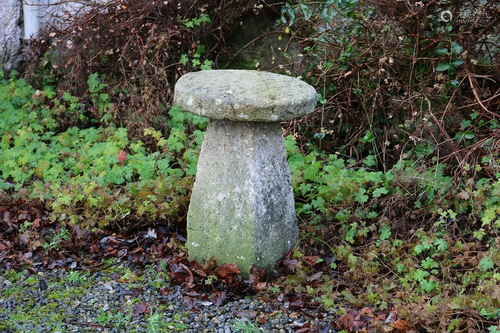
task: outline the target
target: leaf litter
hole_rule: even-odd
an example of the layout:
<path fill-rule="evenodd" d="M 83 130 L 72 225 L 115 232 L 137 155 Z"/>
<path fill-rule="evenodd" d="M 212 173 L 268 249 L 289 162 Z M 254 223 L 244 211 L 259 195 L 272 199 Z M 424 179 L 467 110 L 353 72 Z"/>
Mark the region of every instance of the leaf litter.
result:
<path fill-rule="evenodd" d="M 231 300 L 252 296 L 277 310 L 292 315 L 297 312 L 311 320 L 305 323 L 294 323 L 295 332 L 327 332 L 333 330 L 344 330 L 348 332 L 419 332 L 441 327 L 450 321 L 468 332 L 479 332 L 497 322 L 471 309 L 465 310 L 447 289 L 449 301 L 439 304 L 434 298 L 447 296 L 443 294 L 426 295 L 398 285 L 398 280 L 389 267 L 375 270 L 367 266 L 363 273 L 363 265 L 377 257 L 376 251 L 368 246 L 352 247 L 352 251 L 358 259 L 353 267 L 336 257 L 336 268 L 332 263 L 331 253 L 326 254 L 321 245 L 311 242 L 301 250 L 308 251 L 308 255 L 290 251 L 278 264 L 274 273 L 253 266 L 247 280 L 240 276 L 238 267 L 235 263 L 218 265 L 214 259 L 202 264 L 189 260 L 181 245 L 185 240 L 185 236 L 173 227 L 157 225 L 131 235 L 123 235 L 103 230 L 92 232 L 78 230 L 78 226 L 49 221 L 42 202 L 35 200 L 31 202 L 3 198 L 0 207 L 0 268 L 8 270 L 26 268 L 33 274 L 45 269 L 62 268 L 66 269 L 87 268 L 93 273 L 102 270 L 106 258 L 118 258 L 129 263 L 138 269 L 151 265 L 157 269 L 167 264 L 170 282 L 181 286 L 184 291 L 184 306 L 188 311 L 199 312 L 204 306 L 213 305 L 220 306 Z M 474 267 L 478 262 L 477 255 L 485 257 L 479 246 L 469 244 L 467 250 L 456 254 L 452 262 L 463 267 Z M 264 324 L 276 313 L 257 310 L 235 311 L 234 316 Z M 132 309 L 132 316 L 150 313 L 150 303 L 144 302 L 135 304 Z M 320 327 L 311 324 L 314 319 L 321 319 L 327 313 L 331 313 L 335 319 Z M 50 240 L 63 231 L 69 229 L 69 236 L 51 246 Z M 500 290 L 498 286 L 488 287 L 492 298 L 500 301 Z M 172 291 L 167 287 L 160 289 L 161 294 L 168 294 Z M 387 301 L 394 295 L 394 302 Z M 405 265 L 411 265 L 410 257 Z"/>

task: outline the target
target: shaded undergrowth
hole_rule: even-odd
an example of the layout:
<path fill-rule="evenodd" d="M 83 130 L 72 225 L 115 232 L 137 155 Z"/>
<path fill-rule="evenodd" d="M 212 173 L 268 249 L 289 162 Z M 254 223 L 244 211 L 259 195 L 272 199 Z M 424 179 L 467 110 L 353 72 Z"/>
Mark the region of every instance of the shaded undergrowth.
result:
<path fill-rule="evenodd" d="M 3 122 L 0 150 L 2 166 L 0 215 L 2 219 L 0 239 L 1 262 L 4 269 L 25 267 L 36 272 L 35 263 L 42 263 L 46 268 L 70 267 L 76 256 L 84 265 L 86 256 L 126 258 L 140 266 L 147 264 L 158 265 L 165 259 L 171 281 L 201 293 L 190 300 L 194 308 L 202 294 L 237 297 L 258 293 L 270 302 L 274 299 L 288 299 L 294 308 L 313 314 L 318 309 L 336 314 L 335 326 L 350 331 L 366 327 L 373 332 L 389 325 L 402 331 L 421 330 L 492 330 L 499 317 L 499 222 L 498 218 L 500 185 L 498 178 L 459 182 L 445 173 L 443 164 L 426 167 L 411 155 L 386 172 L 374 170 L 375 158 L 370 156 L 360 160 L 314 151 L 303 153 L 292 135 L 285 138 L 302 236 L 299 247 L 285 258 L 276 271 L 265 274 L 256 270 L 246 282 L 237 276 L 238 268 L 227 265 L 218 267 L 213 263 L 202 265 L 188 261 L 184 256 L 184 217 L 206 119 L 187 115 L 174 106 L 170 111 L 169 137 L 149 128 L 145 133 L 156 150 L 146 149 L 142 140 L 128 140 L 126 129 L 112 126 L 80 129 L 75 126 L 58 132 L 57 118 L 63 108 L 66 113 L 79 109 L 70 95 L 61 101 L 50 96 L 50 89 L 36 91 L 23 80 L 12 77 L 2 79 L 0 109 Z"/>

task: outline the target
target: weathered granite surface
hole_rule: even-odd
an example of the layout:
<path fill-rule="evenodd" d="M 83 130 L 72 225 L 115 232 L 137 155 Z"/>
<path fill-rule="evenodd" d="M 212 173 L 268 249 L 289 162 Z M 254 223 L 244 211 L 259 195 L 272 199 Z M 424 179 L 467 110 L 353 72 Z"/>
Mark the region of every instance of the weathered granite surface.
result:
<path fill-rule="evenodd" d="M 272 73 L 248 70 L 214 70 L 212 71 L 204 71 L 186 74 L 179 79 L 175 88 L 174 102 L 184 110 L 213 119 L 224 119 L 236 121 L 254 121 L 269 122 L 290 120 L 312 112 L 316 103 L 317 94 L 314 88 L 306 83 L 296 78 Z"/>
<path fill-rule="evenodd" d="M 0 7 L 0 65 L 3 64 L 5 69 L 10 70 L 18 67 L 22 60 L 21 45 L 21 41 L 22 33 L 20 25 L 21 17 L 21 8 L 19 0 L 2 0 Z"/>
<path fill-rule="evenodd" d="M 212 120 L 208 127 L 202 149 L 188 213 L 188 242 L 189 258 L 202 261 L 216 256 L 218 263 L 229 263 L 236 262 L 242 274 L 248 274 L 253 264 L 271 270 L 275 267 L 276 262 L 294 246 L 298 237 L 298 232 L 295 214 L 294 198 L 281 129 L 280 123 L 240 122 L 233 122 L 225 120 Z"/>
<path fill-rule="evenodd" d="M 219 264 L 236 262 L 243 275 L 248 275 L 253 264 L 270 271 L 274 269 L 278 261 L 294 246 L 298 239 L 298 233 L 291 180 L 281 128 L 279 121 L 299 117 L 313 111 L 316 101 L 316 93 L 314 88 L 295 78 L 263 72 L 229 70 L 225 71 L 206 71 L 187 74 L 179 79 L 175 88 L 174 102 L 185 110 L 211 118 L 202 147 L 196 176 L 187 217 L 187 245 L 190 259 L 202 261 L 215 257 Z"/>

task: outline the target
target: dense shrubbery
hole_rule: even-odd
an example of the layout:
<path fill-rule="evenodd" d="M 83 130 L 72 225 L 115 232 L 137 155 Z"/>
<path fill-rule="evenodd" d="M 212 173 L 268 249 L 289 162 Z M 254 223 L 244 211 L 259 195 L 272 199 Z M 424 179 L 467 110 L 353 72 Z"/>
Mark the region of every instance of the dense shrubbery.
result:
<path fill-rule="evenodd" d="M 243 16 L 259 11 L 258 1 L 220 1 L 202 0 L 174 2 L 170 1 L 152 1 L 112 0 L 105 3 L 88 3 L 85 16 L 65 16 L 66 29 L 46 31 L 32 46 L 29 73 L 34 85 L 54 85 L 58 94 L 69 92 L 84 98 L 85 115 L 93 120 L 108 123 L 112 121 L 128 128 L 130 136 L 142 137 L 144 128 L 153 127 L 166 133 L 167 112 L 172 100 L 174 83 L 183 73 L 201 69 L 210 69 L 220 56 L 225 54 L 225 35 L 229 34 Z M 88 95 L 90 91 L 85 83 L 91 73 L 102 73 L 100 80 L 110 84 L 102 89 L 114 103 L 104 111 L 94 108 Z"/>
<path fill-rule="evenodd" d="M 492 166 L 482 160 L 498 158 L 499 97 L 498 86 L 500 15 L 498 4 L 476 1 L 457 2 L 447 1 L 433 2 L 331 0 L 322 2 L 296 1 L 284 5 L 281 18 L 294 38 L 302 42 L 311 65 L 304 76 L 317 87 L 322 96 L 322 111 L 307 123 L 309 129 L 325 150 L 336 151 L 359 158 L 370 154 L 375 157 L 379 167 L 387 169 L 410 151 L 418 152 L 420 157 L 425 160 L 435 157 L 449 165 L 448 174 L 461 175 L 464 166 L 482 164 L 481 174 L 493 175 L 499 171 L 497 165 Z M 440 16 L 447 9 L 455 18 L 445 23 Z"/>

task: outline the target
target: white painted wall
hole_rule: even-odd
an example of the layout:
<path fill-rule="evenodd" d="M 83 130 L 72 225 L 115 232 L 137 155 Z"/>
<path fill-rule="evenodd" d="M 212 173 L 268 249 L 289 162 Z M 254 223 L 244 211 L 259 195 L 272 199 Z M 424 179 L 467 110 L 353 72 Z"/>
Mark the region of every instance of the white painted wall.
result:
<path fill-rule="evenodd" d="M 39 1 L 37 0 L 24 0 L 22 5 L 23 11 L 23 15 L 24 19 L 23 38 L 28 39 L 33 37 L 37 37 L 40 27 L 40 22 Z"/>
<path fill-rule="evenodd" d="M 67 15 L 76 15 L 87 7 L 90 7 L 96 0 L 74 1 L 46 0 L 38 0 L 40 3 L 40 18 L 41 28 L 47 27 L 47 25 L 52 25 L 61 28 L 64 20 Z"/>

